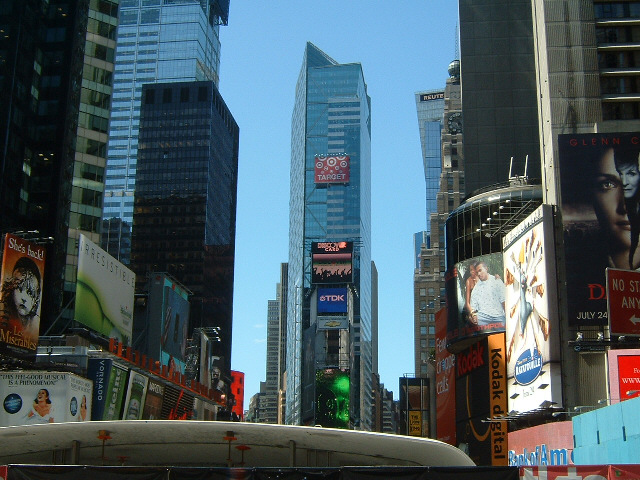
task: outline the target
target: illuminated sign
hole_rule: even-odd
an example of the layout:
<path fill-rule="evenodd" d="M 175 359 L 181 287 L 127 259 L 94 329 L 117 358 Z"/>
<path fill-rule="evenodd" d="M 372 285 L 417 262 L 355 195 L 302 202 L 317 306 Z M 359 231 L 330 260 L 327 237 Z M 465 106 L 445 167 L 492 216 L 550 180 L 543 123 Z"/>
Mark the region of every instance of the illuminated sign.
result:
<path fill-rule="evenodd" d="M 323 316 L 317 318 L 317 330 L 327 330 L 348 329 L 348 320 L 346 316 Z"/>
<path fill-rule="evenodd" d="M 348 183 L 350 178 L 350 157 L 347 155 L 332 155 L 328 156 L 322 155 L 317 155 L 315 159 L 314 180 L 316 184 L 329 183 Z"/>
<path fill-rule="evenodd" d="M 347 313 L 347 288 L 318 288 L 318 307 L 317 309 L 318 313 Z"/>
<path fill-rule="evenodd" d="M 312 283 L 319 284 L 352 283 L 352 260 L 353 242 L 313 242 L 311 251 L 312 255 Z"/>
<path fill-rule="evenodd" d="M 315 420 L 317 424 L 330 428 L 341 428 L 345 429 L 349 427 L 349 413 L 350 379 L 348 370 L 332 369 L 316 370 L 316 411 Z"/>
<path fill-rule="evenodd" d="M 430 93 L 422 94 L 420 96 L 420 101 L 422 102 L 436 100 L 444 99 L 445 97 L 445 92 L 438 92 L 434 93 Z"/>

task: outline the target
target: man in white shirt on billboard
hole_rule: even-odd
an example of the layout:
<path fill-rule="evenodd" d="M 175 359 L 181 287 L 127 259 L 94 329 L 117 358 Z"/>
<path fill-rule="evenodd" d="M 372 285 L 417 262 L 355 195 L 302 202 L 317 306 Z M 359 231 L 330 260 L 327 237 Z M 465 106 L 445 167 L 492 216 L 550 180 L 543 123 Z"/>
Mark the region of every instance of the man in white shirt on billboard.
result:
<path fill-rule="evenodd" d="M 472 309 L 472 321 L 475 325 L 482 326 L 497 323 L 505 324 L 505 285 L 501 279 L 489 274 L 487 266 L 485 262 L 481 261 L 476 264 L 476 271 L 479 280 L 471 292 L 470 304 Z"/>

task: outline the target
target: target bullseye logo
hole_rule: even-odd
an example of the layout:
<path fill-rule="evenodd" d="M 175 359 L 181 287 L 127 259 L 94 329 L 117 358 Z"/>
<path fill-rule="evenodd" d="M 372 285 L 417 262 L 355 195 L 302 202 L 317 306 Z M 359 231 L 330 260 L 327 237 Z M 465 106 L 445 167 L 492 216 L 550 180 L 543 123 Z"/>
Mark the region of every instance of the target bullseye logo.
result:
<path fill-rule="evenodd" d="M 349 183 L 349 172 L 350 159 L 348 155 L 316 155 L 315 164 L 315 183 Z"/>

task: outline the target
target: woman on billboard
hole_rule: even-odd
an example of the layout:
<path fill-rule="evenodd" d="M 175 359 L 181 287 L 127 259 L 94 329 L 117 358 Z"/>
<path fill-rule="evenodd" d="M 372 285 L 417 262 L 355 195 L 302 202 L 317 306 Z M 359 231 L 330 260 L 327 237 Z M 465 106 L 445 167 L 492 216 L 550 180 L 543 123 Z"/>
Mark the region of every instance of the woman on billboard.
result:
<path fill-rule="evenodd" d="M 0 293 L 0 317 L 4 321 L 17 320 L 23 332 L 27 332 L 33 335 L 37 335 L 37 330 L 31 333 L 31 329 L 37 329 L 39 325 L 39 312 L 41 281 L 39 269 L 33 260 L 28 257 L 20 257 L 17 261 L 10 276 L 3 282 Z"/>
<path fill-rule="evenodd" d="M 620 177 L 622 184 L 625 206 L 629 220 L 631 229 L 631 240 L 629 254 L 629 268 L 634 270 L 634 263 L 633 258 L 638 246 L 640 234 L 640 214 L 639 210 L 640 184 L 640 179 L 639 156 L 637 151 L 623 151 L 621 152 L 615 152 L 614 157 L 616 170 Z"/>

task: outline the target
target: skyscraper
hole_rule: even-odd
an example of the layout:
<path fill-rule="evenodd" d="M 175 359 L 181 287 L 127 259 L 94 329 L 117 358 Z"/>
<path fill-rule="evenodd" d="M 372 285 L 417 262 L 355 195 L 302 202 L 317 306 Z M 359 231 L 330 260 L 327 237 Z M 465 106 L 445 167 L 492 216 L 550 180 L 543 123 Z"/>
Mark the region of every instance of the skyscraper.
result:
<path fill-rule="evenodd" d="M 445 93 L 441 90 L 430 90 L 416 93 L 415 97 L 425 178 L 426 186 L 426 232 L 430 232 L 431 218 L 431 213 L 436 212 L 437 208 L 436 198 L 439 188 L 441 168 L 441 137 L 444 111 Z"/>
<path fill-rule="evenodd" d="M 213 81 L 217 87 L 220 58 L 219 27 L 228 23 L 229 0 L 188 0 L 177 2 L 162 2 L 158 0 L 125 0 L 121 4 L 117 38 L 111 120 L 109 125 L 108 162 L 105 177 L 104 222 L 103 247 L 124 263 L 129 263 L 131 225 L 132 221 L 138 150 L 138 141 L 142 86 L 148 83 L 195 81 Z"/>
<path fill-rule="evenodd" d="M 216 365 L 224 373 L 230 371 L 235 241 L 239 130 L 213 81 L 180 83 L 148 84 L 143 87 L 143 99 L 141 111 L 138 174 L 136 191 L 131 266 L 137 276 L 138 290 L 142 290 L 150 272 L 167 272 L 191 291 L 190 333 L 194 328 L 207 327 L 207 336 L 217 339 L 213 354 L 218 358 Z"/>
<path fill-rule="evenodd" d="M 371 145 L 370 102 L 361 64 L 339 64 L 311 43 L 307 43 L 297 86 L 292 122 L 288 300 L 286 424 L 319 424 L 371 430 L 372 388 L 372 360 L 371 197 Z M 326 396 L 336 401 L 327 403 Z"/>
<path fill-rule="evenodd" d="M 2 2 L 0 12 L 0 146 L 2 159 L 0 227 L 3 233 L 21 231 L 33 237 L 50 237 L 51 247 L 48 252 L 44 283 L 41 332 L 46 332 L 58 318 L 64 319 L 50 331 L 58 333 L 73 318 L 71 305 L 75 291 L 78 234 L 82 233 L 96 242 L 99 237 L 107 136 L 118 8 L 118 1 L 83 2 L 66 0 L 11 0 Z"/>

